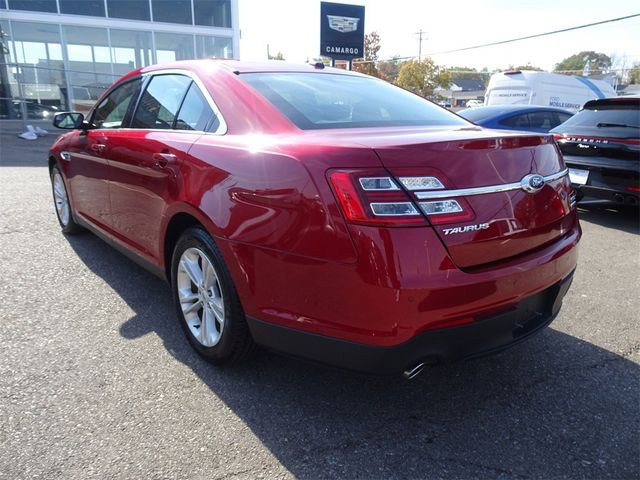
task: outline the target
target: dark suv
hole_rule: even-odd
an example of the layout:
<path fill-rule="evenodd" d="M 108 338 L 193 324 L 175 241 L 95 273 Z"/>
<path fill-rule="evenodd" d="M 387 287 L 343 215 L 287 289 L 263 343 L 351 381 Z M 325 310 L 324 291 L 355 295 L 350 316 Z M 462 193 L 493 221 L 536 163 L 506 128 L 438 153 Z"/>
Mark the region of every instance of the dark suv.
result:
<path fill-rule="evenodd" d="M 572 185 L 578 193 L 577 198 L 592 197 L 598 200 L 620 204 L 638 205 L 640 194 L 640 98 L 620 97 L 588 101 L 579 112 L 562 124 L 551 131 L 559 145 L 569 170 Z"/>

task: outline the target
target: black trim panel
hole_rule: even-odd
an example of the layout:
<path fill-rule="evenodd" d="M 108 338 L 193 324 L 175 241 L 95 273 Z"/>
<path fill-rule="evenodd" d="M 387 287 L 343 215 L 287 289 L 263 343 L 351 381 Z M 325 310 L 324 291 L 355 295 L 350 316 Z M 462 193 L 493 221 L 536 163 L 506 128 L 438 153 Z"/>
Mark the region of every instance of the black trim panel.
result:
<path fill-rule="evenodd" d="M 504 350 L 521 342 L 550 324 L 559 312 L 563 298 L 571 285 L 573 272 L 565 279 L 541 292 L 525 299 L 509 311 L 462 326 L 430 331 L 419 335 L 405 343 L 390 347 L 381 347 L 352 342 L 305 332 L 262 321 L 251 317 L 246 318 L 255 342 L 270 349 L 340 367 L 376 374 L 397 374 L 421 362 L 430 363 L 446 363 L 489 355 Z"/>
<path fill-rule="evenodd" d="M 88 230 L 110 246 L 144 269 L 148 271 L 168 283 L 165 270 L 133 251 L 128 247 L 115 240 L 79 215 L 75 215 L 75 219 L 77 223 Z"/>

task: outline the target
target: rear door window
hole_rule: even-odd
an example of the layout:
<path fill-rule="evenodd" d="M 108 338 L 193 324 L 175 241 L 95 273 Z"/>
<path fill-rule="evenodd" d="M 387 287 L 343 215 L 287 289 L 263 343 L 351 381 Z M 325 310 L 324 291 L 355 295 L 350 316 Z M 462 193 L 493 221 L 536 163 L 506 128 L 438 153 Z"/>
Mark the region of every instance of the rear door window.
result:
<path fill-rule="evenodd" d="M 175 125 L 175 128 L 179 130 L 187 130 L 204 131 L 209 122 L 214 115 L 213 111 L 206 99 L 196 84 L 192 83 L 179 111 Z"/>
<path fill-rule="evenodd" d="M 556 126 L 554 123 L 554 112 L 540 111 L 542 112 L 532 112 L 528 114 L 529 118 L 530 128 L 541 129 L 548 130 Z"/>
<path fill-rule="evenodd" d="M 558 112 L 559 113 L 556 113 L 558 122 L 556 126 L 561 124 L 565 122 L 570 118 L 572 117 L 572 115 Z"/>
<path fill-rule="evenodd" d="M 516 128 L 530 128 L 530 124 L 528 115 L 526 114 L 520 114 L 509 117 L 499 122 L 502 125 L 511 127 Z"/>
<path fill-rule="evenodd" d="M 191 79 L 183 75 L 166 74 L 164 75 L 157 75 L 151 78 L 141 98 L 133 118 L 132 127 L 144 129 L 169 129 L 173 128 L 176 117 L 184 98 L 191 83 Z"/>

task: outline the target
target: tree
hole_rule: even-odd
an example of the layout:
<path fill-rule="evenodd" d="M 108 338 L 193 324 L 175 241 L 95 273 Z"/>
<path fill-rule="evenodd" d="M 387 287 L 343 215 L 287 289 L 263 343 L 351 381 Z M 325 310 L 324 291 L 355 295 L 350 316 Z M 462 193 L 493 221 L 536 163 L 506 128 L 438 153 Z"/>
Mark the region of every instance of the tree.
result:
<path fill-rule="evenodd" d="M 282 52 L 279 51 L 274 55 L 269 54 L 268 57 L 269 60 L 279 60 L 284 61 L 285 59 L 282 53 Z"/>
<path fill-rule="evenodd" d="M 354 60 L 353 66 L 353 70 L 365 74 L 380 77 L 376 64 L 378 60 L 378 53 L 381 47 L 380 44 L 380 35 L 375 31 L 365 35 L 364 44 L 364 58 Z"/>
<path fill-rule="evenodd" d="M 451 74 L 453 76 L 461 77 L 462 78 L 472 80 L 482 80 L 482 76 L 475 68 L 465 67 L 460 67 L 454 66 L 447 69 Z"/>
<path fill-rule="evenodd" d="M 628 74 L 628 80 L 629 84 L 640 84 L 640 62 L 637 62 L 633 64 L 633 66 L 629 69 Z"/>
<path fill-rule="evenodd" d="M 590 64 L 590 72 L 593 74 L 607 73 L 610 69 L 612 64 L 611 58 L 605 54 L 592 51 L 583 51 L 566 58 L 554 66 L 554 71 L 571 75 L 581 73 L 589 60 Z"/>
<path fill-rule="evenodd" d="M 398 77 L 397 85 L 421 96 L 425 97 L 429 97 L 433 95 L 433 90 L 439 86 L 446 88 L 450 85 L 450 76 L 448 72 L 441 67 L 435 64 L 431 58 L 425 58 L 421 61 L 415 60 L 411 60 L 404 62 L 400 70 Z"/>
<path fill-rule="evenodd" d="M 507 70 L 514 70 L 518 71 L 520 70 L 541 71 L 545 71 L 540 67 L 532 65 L 531 65 L 528 61 L 526 65 L 525 65 L 516 66 L 510 65 Z"/>
<path fill-rule="evenodd" d="M 380 78 L 390 83 L 396 83 L 402 63 L 399 59 L 399 56 L 393 56 L 390 60 L 380 61 L 378 62 L 377 67 L 379 74 L 379 78 Z"/>

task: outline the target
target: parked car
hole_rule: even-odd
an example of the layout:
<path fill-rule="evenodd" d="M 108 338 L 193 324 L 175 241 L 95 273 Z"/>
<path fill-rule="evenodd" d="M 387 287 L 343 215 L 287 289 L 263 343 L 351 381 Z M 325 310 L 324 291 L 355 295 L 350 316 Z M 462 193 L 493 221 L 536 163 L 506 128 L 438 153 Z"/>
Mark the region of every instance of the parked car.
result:
<path fill-rule="evenodd" d="M 542 133 L 546 133 L 567 120 L 572 116 L 571 112 L 560 108 L 548 107 L 512 105 L 504 105 L 500 106 L 487 106 L 462 110 L 458 114 L 470 121 L 485 128 L 508 130 L 531 131 Z"/>
<path fill-rule="evenodd" d="M 572 185 L 578 192 L 578 200 L 585 196 L 597 200 L 619 204 L 638 205 L 640 194 L 640 97 L 617 97 L 587 102 L 575 116 L 552 131 L 560 147 L 569 170 Z"/>
<path fill-rule="evenodd" d="M 46 120 L 51 120 L 54 114 L 60 112 L 60 109 L 54 105 L 48 105 L 35 102 L 25 101 L 24 103 L 26 107 L 27 114 L 27 118 L 31 119 Z M 9 118 L 22 119 L 22 110 L 21 101 L 11 99 L 4 101 L 0 101 L 0 118 Z M 13 110 L 11 114 L 7 113 L 7 103 L 9 104 L 11 109 Z"/>
<path fill-rule="evenodd" d="M 558 313 L 576 266 L 580 229 L 565 165 L 551 136 L 485 131 L 426 100 L 377 79 L 319 64 L 296 66 L 282 62 L 254 63 L 208 59 L 148 67 L 130 72 L 109 89 L 85 119 L 81 113 L 57 114 L 54 125 L 72 130 L 54 142 L 49 160 L 56 212 L 63 232 L 74 233 L 84 226 L 169 281 L 181 325 L 194 348 L 212 363 L 232 363 L 244 357 L 256 344 L 287 353 L 368 372 L 417 374 L 424 364 L 470 358 L 502 350 L 521 341 L 548 325 Z"/>
<path fill-rule="evenodd" d="M 483 101 L 475 99 L 471 99 L 473 100 L 468 100 L 465 105 L 468 108 L 480 107 L 484 105 Z"/>

